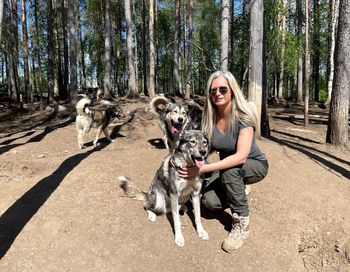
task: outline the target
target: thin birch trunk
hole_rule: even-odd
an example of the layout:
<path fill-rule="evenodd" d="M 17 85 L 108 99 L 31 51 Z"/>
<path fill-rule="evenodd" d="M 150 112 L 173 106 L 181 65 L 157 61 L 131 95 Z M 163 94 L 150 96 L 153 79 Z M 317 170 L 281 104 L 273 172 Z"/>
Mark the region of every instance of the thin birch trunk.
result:
<path fill-rule="evenodd" d="M 230 10 L 229 0 L 222 0 L 221 28 L 221 47 L 220 66 L 221 70 L 226 71 L 228 68 L 228 56 L 229 38 L 229 34 L 228 36 L 229 30 L 229 25 L 230 15 L 229 8 Z"/>

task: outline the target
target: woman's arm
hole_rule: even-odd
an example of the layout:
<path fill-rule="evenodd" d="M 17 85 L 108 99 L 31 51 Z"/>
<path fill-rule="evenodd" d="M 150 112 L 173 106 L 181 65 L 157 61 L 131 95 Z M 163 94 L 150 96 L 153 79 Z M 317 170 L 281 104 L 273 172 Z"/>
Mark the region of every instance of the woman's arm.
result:
<path fill-rule="evenodd" d="M 208 164 L 203 165 L 201 168 L 196 167 L 187 168 L 183 168 L 178 170 L 180 177 L 184 178 L 188 178 L 196 176 L 204 173 L 221 170 L 230 168 L 234 166 L 244 164 L 250 152 L 253 139 L 254 135 L 254 131 L 252 127 L 247 127 L 241 129 L 238 136 L 237 143 L 237 150 L 235 154 L 229 156 L 222 160 Z"/>

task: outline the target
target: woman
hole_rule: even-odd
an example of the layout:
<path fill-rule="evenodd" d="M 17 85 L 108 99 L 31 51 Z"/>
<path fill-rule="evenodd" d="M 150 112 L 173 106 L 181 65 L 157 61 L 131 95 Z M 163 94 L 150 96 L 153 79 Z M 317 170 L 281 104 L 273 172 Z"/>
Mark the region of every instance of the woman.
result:
<path fill-rule="evenodd" d="M 227 237 L 222 244 L 222 249 L 229 253 L 234 251 L 242 246 L 249 233 L 249 212 L 247 198 L 245 191 L 245 185 L 251 184 L 260 181 L 267 175 L 268 169 L 268 163 L 266 157 L 259 149 L 256 144 L 254 136 L 254 132 L 258 124 L 258 118 L 253 104 L 246 101 L 234 77 L 230 72 L 218 71 L 211 75 L 208 81 L 206 92 L 206 102 L 202 118 L 202 130 L 208 134 L 213 149 L 219 152 L 220 161 L 206 164 L 201 167 L 183 168 L 178 170 L 181 177 L 186 178 L 190 178 L 194 176 L 207 173 L 211 173 L 210 180 L 203 189 L 202 203 L 209 209 L 214 210 L 224 209 L 229 206 L 231 208 L 233 221 L 232 229 Z"/>

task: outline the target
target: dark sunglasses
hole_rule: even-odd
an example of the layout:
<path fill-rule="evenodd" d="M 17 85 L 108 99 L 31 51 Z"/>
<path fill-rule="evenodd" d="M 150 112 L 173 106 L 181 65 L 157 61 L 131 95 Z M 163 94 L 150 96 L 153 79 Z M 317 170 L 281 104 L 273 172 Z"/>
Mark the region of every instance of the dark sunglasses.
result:
<path fill-rule="evenodd" d="M 209 90 L 209 94 L 212 96 L 216 95 L 217 91 L 218 89 L 219 91 L 222 95 L 225 95 L 227 93 L 228 89 L 227 87 L 223 86 L 224 87 L 213 88 Z"/>

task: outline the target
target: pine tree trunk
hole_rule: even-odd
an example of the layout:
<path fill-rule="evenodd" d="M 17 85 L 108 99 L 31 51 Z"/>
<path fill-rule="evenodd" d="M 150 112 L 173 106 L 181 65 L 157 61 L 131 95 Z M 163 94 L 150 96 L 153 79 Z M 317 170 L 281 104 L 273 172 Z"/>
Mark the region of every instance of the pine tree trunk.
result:
<path fill-rule="evenodd" d="M 70 72 L 70 79 L 69 90 L 71 103 L 75 104 L 77 100 L 77 64 L 76 43 L 76 39 L 75 8 L 76 8 L 74 0 L 68 0 L 68 19 L 67 21 L 69 37 L 69 45 L 70 43 L 69 50 Z"/>
<path fill-rule="evenodd" d="M 156 55 L 155 47 L 154 34 L 154 9 L 155 11 L 154 4 L 154 0 L 149 0 L 149 32 L 150 50 L 149 71 L 149 95 L 152 99 L 155 95 L 155 65 L 156 59 L 155 61 Z"/>
<path fill-rule="evenodd" d="M 26 9 L 26 1 L 22 0 L 22 26 L 23 42 L 24 62 L 24 72 L 25 92 L 26 102 L 32 102 L 32 88 L 31 73 L 29 61 L 29 56 L 28 37 L 27 30 Z"/>
<path fill-rule="evenodd" d="M 319 90 L 320 68 L 320 17 L 319 4 L 319 0 L 314 0 L 314 8 L 313 15 L 314 13 L 313 26 L 313 63 L 312 67 L 313 71 L 313 85 L 314 99 L 317 103 L 319 100 Z"/>
<path fill-rule="evenodd" d="M 191 90 L 191 85 L 193 84 L 192 79 L 192 43 L 193 23 L 192 13 L 193 5 L 193 1 L 191 0 L 189 0 L 188 11 L 189 20 L 188 33 L 188 45 L 187 64 L 187 70 L 186 83 L 185 98 L 190 98 Z"/>
<path fill-rule="evenodd" d="M 309 111 L 309 89 L 310 69 L 310 63 L 309 42 L 309 0 L 305 0 L 305 88 L 304 109 L 304 125 L 305 127 L 309 125 L 309 115 L 308 117 Z"/>
<path fill-rule="evenodd" d="M 179 69 L 180 71 L 179 54 L 179 43 L 181 35 L 180 24 L 180 11 L 181 1 L 179 0 L 175 0 L 175 13 L 174 28 L 175 32 L 174 37 L 174 48 L 173 69 L 173 86 L 174 94 L 177 95 L 181 95 L 180 90 L 181 79 L 180 78 L 180 74 Z"/>
<path fill-rule="evenodd" d="M 68 96 L 69 82 L 69 69 L 68 71 L 69 65 L 69 57 L 67 39 L 67 0 L 63 0 L 61 1 L 62 11 L 62 26 L 63 46 L 64 62 L 63 81 L 63 87 L 62 94 L 63 98 Z"/>
<path fill-rule="evenodd" d="M 129 92 L 128 97 L 133 98 L 137 97 L 138 96 L 136 83 L 136 79 L 134 63 L 134 54 L 132 46 L 133 33 L 132 28 L 131 9 L 131 5 L 130 1 L 133 1 L 131 0 L 125 0 L 125 14 L 127 29 L 127 40 L 128 62 L 128 70 L 129 78 L 128 82 L 129 86 Z"/>
<path fill-rule="evenodd" d="M 229 26 L 230 14 L 229 10 L 230 8 L 229 4 L 229 0 L 222 0 L 222 4 L 221 25 L 221 50 L 220 65 L 220 69 L 224 71 L 228 70 L 228 57 L 229 33 Z"/>
<path fill-rule="evenodd" d="M 333 86 L 334 70 L 334 51 L 335 49 L 336 31 L 338 23 L 339 5 L 339 0 L 331 0 L 332 6 L 331 15 L 332 13 L 331 20 L 331 43 L 329 61 L 330 69 L 327 89 L 328 93 L 326 104 L 329 104 L 331 100 L 332 90 Z"/>
<path fill-rule="evenodd" d="M 349 127 L 348 123 L 349 113 L 349 94 L 350 78 L 349 74 L 350 68 L 350 15 L 350 0 L 340 0 L 339 9 L 339 18 L 338 31 L 336 40 L 335 57 L 335 66 L 333 88 L 330 106 L 329 119 L 327 130 L 327 135 L 326 142 L 334 145 L 345 146 L 349 143 L 348 134 Z"/>
<path fill-rule="evenodd" d="M 11 79 L 12 95 L 14 95 L 17 102 L 18 103 L 22 103 L 20 93 L 20 88 L 18 72 L 19 57 L 18 38 L 18 34 L 17 13 L 17 1 L 15 0 L 11 0 L 9 1 L 10 5 L 10 10 L 11 14 L 10 19 L 11 25 L 10 23 L 11 30 L 13 34 L 12 39 L 13 44 L 12 42 L 13 47 L 9 49 L 9 54 L 11 54 L 11 69 L 12 77 L 14 78 Z"/>
<path fill-rule="evenodd" d="M 261 117 L 261 126 L 260 124 L 261 131 L 261 135 L 266 137 L 270 135 L 270 131 L 268 113 L 267 99 L 268 95 L 268 84 L 267 80 L 266 59 L 266 43 L 263 43 L 262 62 L 263 67 L 262 70 L 262 96 Z M 263 39 L 265 42 L 266 38 L 266 24 L 265 13 L 263 10 Z"/>
<path fill-rule="evenodd" d="M 145 0 L 142 0 L 142 48 L 143 52 L 142 57 L 142 62 L 143 88 L 143 92 L 145 96 L 148 96 L 149 95 L 147 85 L 147 54 L 146 35 L 146 5 Z M 153 2 L 154 1 L 150 1 L 150 16 L 151 18 L 151 6 L 152 8 L 151 2 Z M 149 27 L 149 31 L 151 31 L 150 26 Z M 153 30 L 153 25 L 152 27 L 152 32 Z M 153 10 L 152 10 L 153 13 L 155 11 Z M 148 19 L 151 20 L 151 19 L 152 18 Z M 152 98 L 154 96 L 153 94 Z M 151 37 L 151 32 L 150 35 Z"/>
<path fill-rule="evenodd" d="M 279 82 L 277 98 L 279 99 L 283 99 L 283 95 L 284 75 L 284 61 L 285 45 L 286 25 L 286 12 L 287 0 L 282 0 L 282 5 L 283 9 L 282 13 L 282 17 L 281 22 L 282 20 L 282 31 L 281 36 L 282 34 L 281 41 L 281 62 L 279 78 Z"/>
<path fill-rule="evenodd" d="M 2 0 L 0 0 L 0 43 L 1 41 L 2 25 L 4 10 L 4 1 Z"/>
<path fill-rule="evenodd" d="M 249 74 L 248 97 L 249 101 L 253 101 L 257 107 L 257 111 L 259 123 L 257 124 L 256 137 L 261 138 L 260 131 L 261 110 L 262 106 L 262 82 L 263 62 L 262 64 L 263 57 L 262 53 L 263 49 L 263 24 L 260 22 L 263 22 L 263 0 L 251 0 L 250 27 L 251 28 L 250 35 L 250 42 L 249 65 Z"/>
<path fill-rule="evenodd" d="M 47 75 L 48 87 L 47 93 L 48 91 L 48 102 L 49 104 L 53 102 L 54 79 L 54 53 L 53 32 L 53 18 L 52 1 L 50 0 L 48 1 L 47 2 L 47 30 L 48 50 L 48 71 Z"/>
<path fill-rule="evenodd" d="M 40 98 L 40 108 L 43 108 L 43 94 L 42 87 L 41 68 L 41 59 L 39 45 L 39 33 L 38 12 L 38 0 L 34 0 L 34 10 L 35 30 L 35 38 L 36 48 L 37 68 L 37 72 L 36 74 L 38 78 L 38 82 L 37 83 L 38 87 L 37 91 L 39 92 Z"/>
<path fill-rule="evenodd" d="M 104 27 L 104 59 L 105 63 L 104 80 L 104 98 L 107 99 L 111 98 L 111 75 L 112 71 L 111 46 L 111 30 L 110 9 L 110 0 L 105 0 Z"/>
<path fill-rule="evenodd" d="M 303 14 L 302 13 L 302 9 L 301 4 L 302 6 L 302 2 L 301 0 L 297 0 L 297 34 L 299 47 L 298 52 L 298 58 L 297 79 L 297 86 L 296 95 L 297 103 L 300 104 L 303 102 L 302 96 L 303 78 L 302 73 L 303 75 L 302 58 L 302 46 L 301 48 L 302 40 L 302 18 Z"/>

